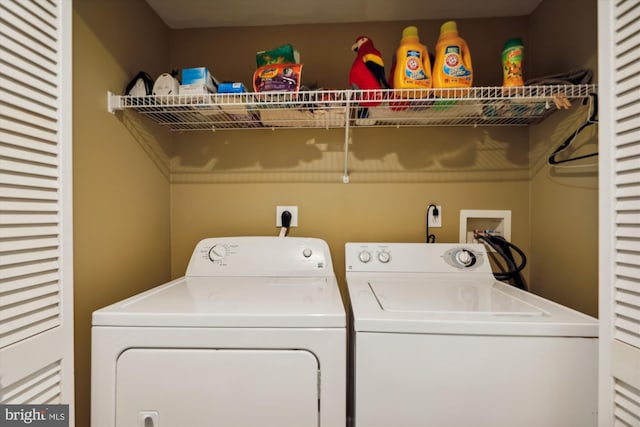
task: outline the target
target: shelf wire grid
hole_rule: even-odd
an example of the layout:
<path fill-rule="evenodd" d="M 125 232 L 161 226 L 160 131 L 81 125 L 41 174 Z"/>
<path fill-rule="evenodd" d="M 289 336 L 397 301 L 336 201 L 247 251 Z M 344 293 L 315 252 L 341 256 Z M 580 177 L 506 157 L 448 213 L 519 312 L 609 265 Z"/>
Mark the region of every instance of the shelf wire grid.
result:
<path fill-rule="evenodd" d="M 406 127 L 411 126 L 520 126 L 538 123 L 558 108 L 563 100 L 571 102 L 587 98 L 597 91 L 597 85 L 561 85 L 510 87 L 484 87 L 437 89 L 332 90 L 224 94 L 137 96 L 114 96 L 110 103 L 114 109 L 134 109 L 174 131 L 280 128 Z"/>

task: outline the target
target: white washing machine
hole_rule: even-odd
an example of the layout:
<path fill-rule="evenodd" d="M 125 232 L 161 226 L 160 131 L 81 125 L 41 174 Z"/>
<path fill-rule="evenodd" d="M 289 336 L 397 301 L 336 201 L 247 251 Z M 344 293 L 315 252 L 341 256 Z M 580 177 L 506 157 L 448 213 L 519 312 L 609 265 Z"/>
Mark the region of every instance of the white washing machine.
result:
<path fill-rule="evenodd" d="M 484 246 L 477 244 L 346 243 L 346 278 L 351 302 L 353 327 L 351 360 L 353 399 L 351 403 L 355 427 L 572 427 L 597 426 L 597 321 L 593 318 L 494 279 Z"/>
<path fill-rule="evenodd" d="M 197 427 L 201 426 L 216 427 L 329 427 L 344 426 L 346 422 L 346 327 L 345 312 L 327 244 L 319 239 L 287 237 L 206 238 L 197 244 L 184 277 L 178 279 L 94 312 L 92 332 L 92 372 L 91 421 L 93 427 Z"/>

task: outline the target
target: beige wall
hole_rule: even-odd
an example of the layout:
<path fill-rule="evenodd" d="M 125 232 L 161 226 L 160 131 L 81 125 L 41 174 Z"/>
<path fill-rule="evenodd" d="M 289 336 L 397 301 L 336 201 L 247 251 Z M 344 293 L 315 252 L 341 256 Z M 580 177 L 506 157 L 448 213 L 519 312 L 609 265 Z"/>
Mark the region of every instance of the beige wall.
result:
<path fill-rule="evenodd" d="M 514 220 L 513 238 L 524 242 L 528 232 L 528 185 L 527 181 L 491 182 L 433 183 L 416 182 L 396 183 L 278 183 L 181 184 L 172 186 L 172 245 L 174 276 L 183 274 L 196 241 L 208 236 L 245 235 L 277 235 L 275 224 L 275 204 L 295 204 L 299 206 L 300 227 L 293 229 L 291 236 L 310 236 L 322 238 L 329 243 L 333 258 L 334 269 L 341 285 L 344 286 L 344 243 L 351 241 L 424 242 L 426 200 L 442 202 L 444 212 L 443 229 L 431 229 L 441 242 L 458 241 L 458 221 L 454 217 L 460 209 L 513 209 Z M 487 185 L 494 187 L 495 191 L 485 195 Z M 528 250 L 526 243 L 522 249 Z"/>
<path fill-rule="evenodd" d="M 242 81 L 249 87 L 255 64 L 255 52 L 290 42 L 302 52 L 304 82 L 328 88 L 346 88 L 354 54 L 349 49 L 357 35 L 369 34 L 389 65 L 403 26 L 417 23 L 423 42 L 433 49 L 441 21 L 339 25 L 317 25 L 169 31 L 142 0 L 74 0 L 74 162 L 76 377 L 78 425 L 88 425 L 89 413 L 91 311 L 183 274 L 194 244 L 203 237 L 238 235 L 275 235 L 275 205 L 298 204 L 301 224 L 290 235 L 321 237 L 329 242 L 339 283 L 344 289 L 344 243 L 348 241 L 424 241 L 426 205 L 433 202 L 443 206 L 443 229 L 432 229 L 440 242 L 458 241 L 459 209 L 511 209 L 513 214 L 512 240 L 530 256 L 526 273 L 535 291 L 592 314 L 596 311 L 595 230 L 597 193 L 594 174 L 561 176 L 544 165 L 543 154 L 572 126 L 563 112 L 532 128 L 479 128 L 353 129 L 348 154 L 351 183 L 342 184 L 344 136 L 343 130 L 262 130 L 172 133 L 133 113 L 112 115 L 106 112 L 106 90 L 120 93 L 136 72 L 146 70 L 154 77 L 173 68 L 207 65 L 220 80 Z M 554 15 L 552 9 L 542 9 L 530 18 L 458 20 L 461 35 L 467 39 L 473 54 L 476 85 L 500 84 L 500 50 L 505 39 L 520 34 L 528 47 L 527 74 L 554 72 L 554 67 L 534 65 L 543 60 L 546 46 L 555 58 L 566 42 L 574 54 L 554 64 L 561 71 L 595 61 L 595 28 Z M 585 8 L 582 0 L 552 0 L 556 7 Z M 554 31 L 574 34 L 569 40 L 550 34 L 545 22 L 560 22 Z M 548 205 L 561 207 L 549 212 Z"/>
<path fill-rule="evenodd" d="M 344 244 L 348 241 L 424 241 L 426 208 L 430 202 L 443 206 L 443 229 L 433 230 L 440 242 L 458 242 L 459 209 L 509 209 L 513 211 L 513 239 L 525 252 L 529 251 L 528 133 L 525 128 L 494 128 L 476 129 L 468 128 L 352 129 L 348 157 L 351 184 L 342 184 L 345 136 L 343 130 L 259 130 L 229 132 L 174 134 L 171 170 L 171 196 L 172 276 L 183 275 L 194 244 L 203 237 L 233 235 L 275 235 L 275 205 L 290 204 L 299 206 L 300 224 L 290 235 L 321 237 L 330 245 L 339 283 L 344 289 Z M 255 66 L 255 52 L 290 42 L 300 51 L 303 64 L 303 82 L 331 88 L 347 88 L 349 70 L 355 55 L 349 48 L 359 34 L 370 36 L 389 64 L 405 25 L 417 24 L 423 41 L 433 49 L 442 21 L 433 21 L 265 27 L 182 30 L 172 33 L 171 66 L 207 66 L 219 80 L 242 81 L 249 86 Z M 500 53 L 504 40 L 517 34 L 527 38 L 527 19 L 459 20 L 457 26 L 472 48 L 476 85 L 495 85 L 501 82 Z"/>
<path fill-rule="evenodd" d="M 303 84 L 332 89 L 349 88 L 348 73 L 356 54 L 349 49 L 359 35 L 367 35 L 382 54 L 388 75 L 393 55 L 399 44 L 403 28 L 408 25 L 416 25 L 419 29 L 420 40 L 433 53 L 443 19 L 407 22 L 387 22 L 323 25 L 299 25 L 241 28 L 221 28 L 178 30 L 171 33 L 171 67 L 177 69 L 194 66 L 206 66 L 220 80 L 242 81 L 247 88 L 251 88 L 252 77 L 256 67 L 255 52 L 271 49 L 290 42 L 300 53 L 303 66 Z M 457 20 L 460 35 L 466 39 L 470 47 L 473 60 L 475 85 L 496 85 L 502 82 L 500 55 L 505 39 L 520 34 L 526 42 L 528 22 L 526 17 L 488 19 L 465 19 Z"/>
<path fill-rule="evenodd" d="M 168 62 L 169 33 L 165 26 L 148 8 L 144 2 L 83 0 L 75 0 L 73 4 L 73 86 L 74 226 L 76 426 L 89 426 L 90 390 L 90 335 L 91 313 L 96 309 L 161 283 L 170 278 L 168 151 L 170 135 L 154 126 L 142 126 L 140 118 L 133 115 L 111 114 L 107 113 L 107 91 L 121 92 L 134 74 L 143 69 L 155 74 L 163 70 Z"/>
<path fill-rule="evenodd" d="M 597 215 L 598 189 L 597 167 L 585 166 L 597 163 L 597 157 L 560 165 L 568 167 L 550 167 L 547 163 L 547 158 L 588 116 L 588 106 L 576 104 L 568 114 L 561 113 L 530 129 L 531 184 L 531 281 L 534 291 L 554 300 L 592 315 L 597 315 L 598 291 L 598 219 Z M 595 1 L 566 0 L 562 1 L 544 1 L 531 18 L 531 53 L 535 77 L 564 72 L 571 69 L 588 68 L 597 73 L 597 9 Z M 576 149 L 574 156 L 597 151 L 597 126 L 591 126 L 577 138 L 571 146 Z"/>

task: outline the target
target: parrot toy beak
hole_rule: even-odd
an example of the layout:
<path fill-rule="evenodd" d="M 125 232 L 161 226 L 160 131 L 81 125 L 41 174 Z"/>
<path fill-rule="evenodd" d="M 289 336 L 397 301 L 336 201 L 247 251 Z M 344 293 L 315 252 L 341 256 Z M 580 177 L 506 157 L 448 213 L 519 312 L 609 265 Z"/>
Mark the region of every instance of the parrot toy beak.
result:
<path fill-rule="evenodd" d="M 368 41 L 368 38 L 366 37 L 361 37 L 352 45 L 351 50 L 357 52 L 360 47 L 363 44 Z"/>

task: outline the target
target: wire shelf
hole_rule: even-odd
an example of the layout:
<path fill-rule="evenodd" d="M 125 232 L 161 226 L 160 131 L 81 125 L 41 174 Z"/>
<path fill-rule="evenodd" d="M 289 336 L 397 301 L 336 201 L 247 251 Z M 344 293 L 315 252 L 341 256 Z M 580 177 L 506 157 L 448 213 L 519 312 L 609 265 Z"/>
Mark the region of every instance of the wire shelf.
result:
<path fill-rule="evenodd" d="M 109 94 L 109 111 L 132 109 L 175 131 L 182 131 L 275 128 L 328 128 L 435 126 L 522 126 L 537 123 L 555 111 L 565 101 L 571 102 L 588 97 L 597 91 L 597 85 L 555 85 L 551 86 L 529 86 L 508 88 L 498 87 L 480 87 L 447 89 L 351 90 L 330 90 L 228 94 L 177 95 L 134 97 Z"/>

